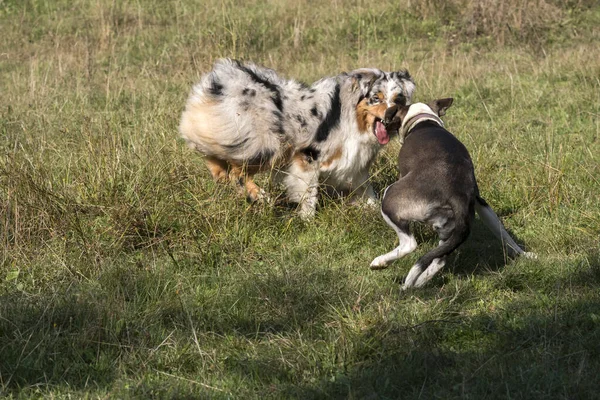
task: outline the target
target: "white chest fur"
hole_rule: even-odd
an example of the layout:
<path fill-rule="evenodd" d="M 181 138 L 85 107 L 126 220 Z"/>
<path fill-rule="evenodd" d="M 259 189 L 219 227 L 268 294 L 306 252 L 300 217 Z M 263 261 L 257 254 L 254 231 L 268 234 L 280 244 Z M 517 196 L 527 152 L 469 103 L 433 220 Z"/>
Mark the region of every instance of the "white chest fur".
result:
<path fill-rule="evenodd" d="M 321 163 L 320 170 L 320 176 L 322 181 L 337 187 L 344 187 L 349 189 L 362 184 L 368 174 L 368 170 L 372 162 L 379 151 L 380 145 L 367 134 L 359 134 L 346 137 L 341 147 L 341 155 L 333 159 L 328 163 L 326 159 Z"/>

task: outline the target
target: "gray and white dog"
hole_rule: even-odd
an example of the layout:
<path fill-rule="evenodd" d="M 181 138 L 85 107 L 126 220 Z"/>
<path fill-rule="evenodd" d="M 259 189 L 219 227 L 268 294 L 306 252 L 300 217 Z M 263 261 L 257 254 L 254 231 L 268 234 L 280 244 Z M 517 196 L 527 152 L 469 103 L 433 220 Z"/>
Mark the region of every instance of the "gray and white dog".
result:
<path fill-rule="evenodd" d="M 409 223 L 415 221 L 431 224 L 439 237 L 439 246 L 422 256 L 408 273 L 403 288 L 420 287 L 426 283 L 444 266 L 446 257 L 468 238 L 475 210 L 487 226 L 506 246 L 512 256 L 522 255 L 535 258 L 534 254 L 524 252 L 507 233 L 499 219 L 479 193 L 471 158 L 465 146 L 445 128 L 440 118 L 453 103 L 452 97 L 434 101 L 428 104 L 418 103 L 408 106 L 392 107 L 386 111 L 385 123 L 390 131 L 398 129 L 403 145 L 399 154 L 399 180 L 387 188 L 382 199 L 382 215 L 387 224 L 395 230 L 399 239 L 399 246 L 392 251 L 377 257 L 371 263 L 371 269 L 383 269 L 390 262 L 411 253 L 418 246 L 409 229 Z"/>
<path fill-rule="evenodd" d="M 256 173 L 275 169 L 284 173 L 283 181 L 290 201 L 299 203 L 299 212 L 302 217 L 311 217 L 316 209 L 319 182 L 327 185 L 339 193 L 352 193 L 354 199 L 360 199 L 374 204 L 376 197 L 369 181 L 369 169 L 380 148 L 388 142 L 390 137 L 382 121 L 389 106 L 410 104 L 415 86 L 407 71 L 387 72 L 376 69 L 361 69 L 322 79 L 309 86 L 293 80 L 283 78 L 271 69 L 230 59 L 216 61 L 212 71 L 204 75 L 193 88 L 181 117 L 180 133 L 190 146 L 205 155 L 206 164 L 215 180 L 233 180 L 252 202 L 265 196 L 265 192 L 252 181 Z"/>

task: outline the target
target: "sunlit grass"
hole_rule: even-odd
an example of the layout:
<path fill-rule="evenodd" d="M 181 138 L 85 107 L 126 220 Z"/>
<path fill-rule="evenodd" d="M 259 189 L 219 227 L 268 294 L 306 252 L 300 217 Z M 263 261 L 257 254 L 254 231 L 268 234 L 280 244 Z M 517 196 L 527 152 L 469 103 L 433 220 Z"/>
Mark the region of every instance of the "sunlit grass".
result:
<path fill-rule="evenodd" d="M 600 209 L 597 202 L 600 191 L 600 53 L 597 46 L 600 10 L 593 3 L 573 2 L 573 9 L 543 4 L 535 15 L 530 1 L 512 1 L 522 17 L 517 25 L 501 9 L 472 32 L 464 22 L 477 4 L 396 3 L 177 1 L 30 1 L 0 1 L 0 383 L 0 394 L 16 398 L 62 397 L 167 398 L 593 398 L 598 390 L 600 322 Z M 359 67 L 408 68 L 417 83 L 417 100 L 454 96 L 455 103 L 444 120 L 471 152 L 482 193 L 517 239 L 540 256 L 538 260 L 508 260 L 491 234 L 477 223 L 469 241 L 451 257 L 444 272 L 424 289 L 401 293 L 399 284 L 417 256 L 436 243 L 430 231 L 417 229 L 418 251 L 377 274 L 367 269 L 372 258 L 394 247 L 395 236 L 375 211 L 324 198 L 314 222 L 304 223 L 288 208 L 247 204 L 231 187 L 214 185 L 201 159 L 178 140 L 178 120 L 191 85 L 219 57 L 247 58 L 305 82 Z M 379 192 L 394 180 L 398 142 L 389 144 L 372 169 L 374 185 Z"/>

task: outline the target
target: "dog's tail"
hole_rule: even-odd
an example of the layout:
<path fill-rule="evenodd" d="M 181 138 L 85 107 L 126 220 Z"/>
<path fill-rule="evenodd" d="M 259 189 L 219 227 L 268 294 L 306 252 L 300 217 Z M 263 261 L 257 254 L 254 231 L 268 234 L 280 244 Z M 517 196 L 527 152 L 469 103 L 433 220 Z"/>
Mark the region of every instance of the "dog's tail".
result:
<path fill-rule="evenodd" d="M 535 258 L 535 254 L 526 252 L 513 240 L 503 226 L 497 215 L 484 199 L 479 196 L 476 196 L 475 208 L 477 213 L 483 222 L 492 232 L 506 247 L 512 257 L 521 256 L 523 255 L 529 258 Z"/>

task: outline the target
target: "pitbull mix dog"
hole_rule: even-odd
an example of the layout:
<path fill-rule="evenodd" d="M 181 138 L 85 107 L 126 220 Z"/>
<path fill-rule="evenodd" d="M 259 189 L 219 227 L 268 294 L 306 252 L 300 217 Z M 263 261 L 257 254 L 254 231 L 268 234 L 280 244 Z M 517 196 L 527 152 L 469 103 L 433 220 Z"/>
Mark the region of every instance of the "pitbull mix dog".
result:
<path fill-rule="evenodd" d="M 369 181 L 369 168 L 381 147 L 389 142 L 390 137 L 382 121 L 389 106 L 410 104 L 415 85 L 407 71 L 386 72 L 376 69 L 361 69 L 322 79 L 309 86 L 294 80 L 283 78 L 271 69 L 230 59 L 217 61 L 213 68 L 193 88 L 181 117 L 180 132 L 190 147 L 204 154 L 207 165 L 215 180 L 232 180 L 251 201 L 262 199 L 266 193 L 252 181 L 256 173 L 273 170 L 282 172 L 289 200 L 299 204 L 299 214 L 306 219 L 314 214 L 317 203 L 319 182 L 339 193 L 352 193 L 354 198 L 374 204 L 376 197 Z"/>
<path fill-rule="evenodd" d="M 399 180 L 386 188 L 382 201 L 382 215 L 387 224 L 395 230 L 399 238 L 399 246 L 389 253 L 376 257 L 369 266 L 373 269 L 383 269 L 392 261 L 398 259 L 415 250 L 417 246 L 416 240 L 409 230 L 409 223 L 413 221 L 423 222 L 433 226 L 440 239 L 438 247 L 423 255 L 411 269 L 406 278 L 403 289 L 423 286 L 444 266 L 446 257 L 468 238 L 475 210 L 485 224 L 506 246 L 512 256 L 524 255 L 530 257 L 536 257 L 531 253 L 524 252 L 507 233 L 497 216 L 479 193 L 471 158 L 465 146 L 445 128 L 440 118 L 453 103 L 452 97 L 433 101 L 428 104 L 418 103 L 408 106 L 392 106 L 386 112 L 385 122 L 389 131 L 399 129 L 400 140 L 404 142 L 399 155 Z"/>

